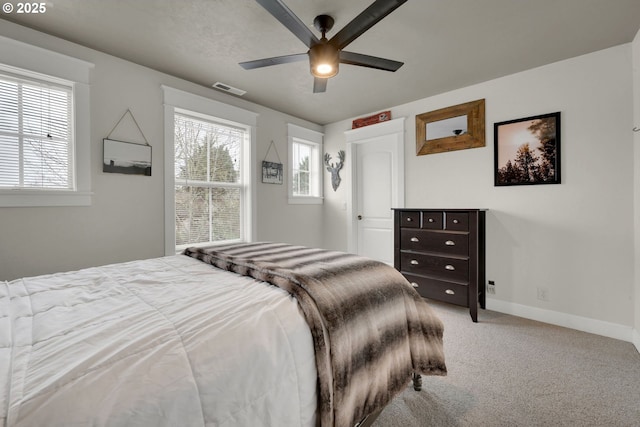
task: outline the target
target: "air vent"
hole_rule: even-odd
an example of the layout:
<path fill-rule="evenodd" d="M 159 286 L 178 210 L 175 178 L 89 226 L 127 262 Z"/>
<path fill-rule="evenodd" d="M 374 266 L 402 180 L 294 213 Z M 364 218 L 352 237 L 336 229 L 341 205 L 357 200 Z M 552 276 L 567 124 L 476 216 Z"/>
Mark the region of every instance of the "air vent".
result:
<path fill-rule="evenodd" d="M 238 96 L 243 96 L 246 92 L 246 91 L 230 86 L 220 82 L 216 82 L 212 87 L 223 91 L 231 93 Z"/>

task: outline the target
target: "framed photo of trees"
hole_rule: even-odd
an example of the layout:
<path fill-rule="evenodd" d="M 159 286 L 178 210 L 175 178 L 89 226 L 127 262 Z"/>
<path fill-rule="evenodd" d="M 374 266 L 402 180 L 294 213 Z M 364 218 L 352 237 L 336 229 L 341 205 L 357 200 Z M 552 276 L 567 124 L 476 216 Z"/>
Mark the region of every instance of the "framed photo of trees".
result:
<path fill-rule="evenodd" d="M 495 186 L 547 184 L 557 184 L 561 183 L 560 165 L 561 129 L 560 112 L 535 116 L 501 122 L 494 124 L 494 152 Z"/>

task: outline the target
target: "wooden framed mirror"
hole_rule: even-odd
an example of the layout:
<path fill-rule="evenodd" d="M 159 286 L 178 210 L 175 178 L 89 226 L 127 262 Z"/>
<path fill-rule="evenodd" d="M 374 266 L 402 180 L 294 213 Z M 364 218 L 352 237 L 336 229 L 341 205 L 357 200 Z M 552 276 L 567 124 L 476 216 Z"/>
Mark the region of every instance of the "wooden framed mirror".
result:
<path fill-rule="evenodd" d="M 485 99 L 478 100 L 416 115 L 416 155 L 423 155 L 485 146 Z"/>

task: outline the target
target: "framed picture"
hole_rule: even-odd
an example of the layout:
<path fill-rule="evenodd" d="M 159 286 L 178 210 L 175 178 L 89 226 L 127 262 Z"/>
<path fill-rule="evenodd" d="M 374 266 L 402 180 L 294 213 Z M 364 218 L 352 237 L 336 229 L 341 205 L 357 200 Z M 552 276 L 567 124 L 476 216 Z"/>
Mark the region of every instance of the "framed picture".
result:
<path fill-rule="evenodd" d="M 283 163 L 278 163 L 266 161 L 262 161 L 262 182 L 272 184 L 283 184 Z"/>
<path fill-rule="evenodd" d="M 557 112 L 496 123 L 494 125 L 494 154 L 495 186 L 546 184 L 557 184 L 561 182 L 560 165 L 561 129 L 560 112 Z"/>
<path fill-rule="evenodd" d="M 485 99 L 478 100 L 421 114 L 416 116 L 416 155 L 424 155 L 485 146 Z"/>
<path fill-rule="evenodd" d="M 103 172 L 110 173 L 133 174 L 151 176 L 151 158 L 152 153 L 150 145 L 118 141 L 104 138 L 103 143 Z"/>

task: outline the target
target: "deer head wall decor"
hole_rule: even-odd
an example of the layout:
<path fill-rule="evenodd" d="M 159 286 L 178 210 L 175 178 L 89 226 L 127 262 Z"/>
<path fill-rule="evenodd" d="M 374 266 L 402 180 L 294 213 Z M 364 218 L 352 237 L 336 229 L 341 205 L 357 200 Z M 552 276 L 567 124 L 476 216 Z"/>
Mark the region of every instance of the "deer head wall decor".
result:
<path fill-rule="evenodd" d="M 339 162 L 335 163 L 330 163 L 331 157 L 329 153 L 325 153 L 324 157 L 324 161 L 327 167 L 326 169 L 331 173 L 331 180 L 334 191 L 336 191 L 341 181 L 341 179 L 338 172 L 342 169 L 344 162 L 346 156 L 345 151 L 341 150 L 338 152 Z"/>

